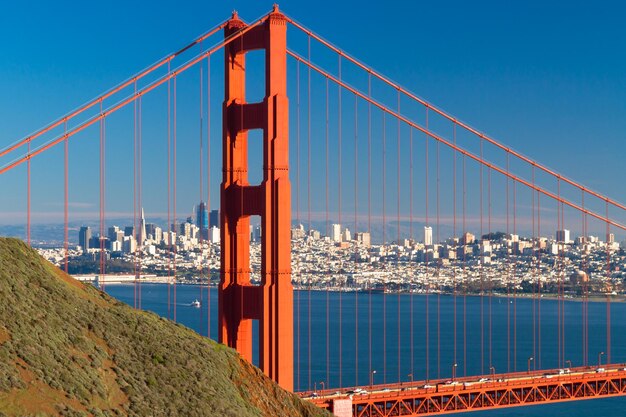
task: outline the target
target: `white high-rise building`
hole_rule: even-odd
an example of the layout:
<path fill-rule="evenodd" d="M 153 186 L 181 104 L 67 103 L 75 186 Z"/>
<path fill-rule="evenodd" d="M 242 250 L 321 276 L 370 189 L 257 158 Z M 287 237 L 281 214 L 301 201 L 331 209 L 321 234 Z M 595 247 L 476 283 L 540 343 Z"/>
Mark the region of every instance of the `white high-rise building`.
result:
<path fill-rule="evenodd" d="M 114 252 L 121 252 L 122 250 L 122 242 L 117 240 L 113 240 L 115 241 L 111 241 L 111 251 Z"/>
<path fill-rule="evenodd" d="M 216 244 L 220 243 L 220 229 L 214 226 L 213 226 L 209 228 L 208 237 L 208 239 L 211 243 Z"/>
<path fill-rule="evenodd" d="M 140 233 L 139 240 L 138 242 L 140 246 L 142 246 L 147 238 L 146 229 L 146 225 L 143 206 L 141 212 L 140 229 Z"/>
<path fill-rule="evenodd" d="M 424 245 L 428 246 L 432 245 L 432 227 L 428 226 L 424 226 Z"/>
<path fill-rule="evenodd" d="M 154 234 L 153 239 L 156 243 L 160 243 L 163 239 L 163 233 L 161 228 L 157 226 L 157 227 L 154 228 Z"/>
<path fill-rule="evenodd" d="M 369 232 L 364 232 L 358 233 L 359 232 L 355 233 L 355 240 L 360 243 L 364 245 L 362 246 L 369 247 L 371 244 L 371 236 Z"/>
<path fill-rule="evenodd" d="M 346 228 L 343 233 L 342 236 L 342 241 L 347 242 L 351 241 L 352 240 L 351 235 L 350 229 Z"/>
<path fill-rule="evenodd" d="M 332 234 L 331 236 L 333 241 L 336 242 L 341 242 L 341 225 L 339 224 L 332 224 Z"/>

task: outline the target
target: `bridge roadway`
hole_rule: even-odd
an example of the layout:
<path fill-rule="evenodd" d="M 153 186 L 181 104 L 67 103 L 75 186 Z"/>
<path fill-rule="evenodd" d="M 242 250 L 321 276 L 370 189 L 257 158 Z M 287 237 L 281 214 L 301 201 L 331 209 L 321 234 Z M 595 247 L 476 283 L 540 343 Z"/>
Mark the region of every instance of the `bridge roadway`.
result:
<path fill-rule="evenodd" d="M 418 381 L 335 390 L 311 391 L 298 393 L 301 397 L 333 412 L 338 416 L 373 417 L 434 415 L 509 407 L 626 395 L 626 371 L 625 364 L 619 365 L 604 365 L 600 367 L 583 367 L 490 375 L 426 381 Z"/>

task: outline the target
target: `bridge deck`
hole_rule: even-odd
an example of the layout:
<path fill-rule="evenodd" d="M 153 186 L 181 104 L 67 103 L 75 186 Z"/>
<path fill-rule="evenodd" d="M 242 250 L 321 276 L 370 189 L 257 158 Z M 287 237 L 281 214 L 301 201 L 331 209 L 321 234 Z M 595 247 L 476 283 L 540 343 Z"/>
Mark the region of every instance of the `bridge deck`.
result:
<path fill-rule="evenodd" d="M 452 380 L 423 381 L 408 383 L 380 385 L 347 389 L 339 391 L 304 392 L 299 395 L 321 407 L 332 410 L 336 400 L 352 399 L 352 415 L 358 417 L 374 417 L 433 415 L 547 403 L 626 395 L 626 368 L 622 365 L 606 365 L 601 368 L 587 367 L 501 374 L 497 374 Z"/>

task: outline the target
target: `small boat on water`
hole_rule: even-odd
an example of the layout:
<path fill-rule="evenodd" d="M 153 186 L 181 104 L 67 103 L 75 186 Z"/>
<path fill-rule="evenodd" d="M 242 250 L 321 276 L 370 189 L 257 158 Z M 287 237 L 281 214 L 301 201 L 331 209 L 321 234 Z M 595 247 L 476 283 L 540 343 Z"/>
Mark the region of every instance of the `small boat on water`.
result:
<path fill-rule="evenodd" d="M 201 306 L 201 302 L 198 300 L 196 299 L 189 305 L 196 308 L 200 308 Z"/>

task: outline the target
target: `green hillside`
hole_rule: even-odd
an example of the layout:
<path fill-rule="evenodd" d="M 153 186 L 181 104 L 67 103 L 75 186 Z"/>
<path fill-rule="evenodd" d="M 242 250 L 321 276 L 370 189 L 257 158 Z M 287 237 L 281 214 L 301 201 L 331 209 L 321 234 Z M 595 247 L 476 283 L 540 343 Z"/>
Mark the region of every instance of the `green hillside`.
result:
<path fill-rule="evenodd" d="M 150 313 L 137 311 L 89 286 L 78 283 L 44 260 L 20 240 L 0 238 L 0 416 L 284 416 L 326 416 L 330 415 L 280 388 L 254 367 L 245 362 L 236 352 L 199 335 L 191 330 Z"/>

